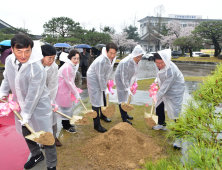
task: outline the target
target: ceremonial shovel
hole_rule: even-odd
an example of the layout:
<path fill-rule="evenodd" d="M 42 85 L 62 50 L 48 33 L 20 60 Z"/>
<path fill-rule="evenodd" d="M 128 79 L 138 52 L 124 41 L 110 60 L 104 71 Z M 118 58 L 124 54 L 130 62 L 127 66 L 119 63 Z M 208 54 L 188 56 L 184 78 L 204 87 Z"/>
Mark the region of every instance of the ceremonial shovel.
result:
<path fill-rule="evenodd" d="M 113 105 L 109 106 L 109 94 L 107 94 L 106 105 L 106 106 L 107 107 L 103 106 L 101 108 L 103 115 L 104 115 L 109 118 L 113 116 L 115 111 L 115 106 Z"/>
<path fill-rule="evenodd" d="M 73 115 L 74 116 L 70 117 L 63 113 L 58 111 L 54 111 L 54 109 L 52 109 L 53 111 L 69 119 L 70 120 L 70 124 L 72 124 L 85 125 L 89 124 L 89 120 L 85 117 Z"/>
<path fill-rule="evenodd" d="M 26 128 L 31 132 L 31 134 L 24 137 L 35 142 L 39 143 L 43 145 L 50 145 L 48 146 L 54 145 L 55 141 L 54 136 L 49 132 L 47 132 L 47 139 L 45 138 L 46 132 L 44 131 L 35 132 L 32 128 L 28 123 L 25 123 Z M 22 121 L 23 121 L 22 117 L 20 115 L 17 111 L 13 110 L 14 113 L 18 118 L 19 119 Z M 5 101 L 0 99 L 1 102 L 8 103 Z"/>
<path fill-rule="evenodd" d="M 125 111 L 127 112 L 133 110 L 134 108 L 134 106 L 130 104 L 129 105 L 131 98 L 132 95 L 130 95 L 127 103 L 124 103 L 124 101 L 121 105 L 121 108 Z"/>
<path fill-rule="evenodd" d="M 84 108 L 85 110 L 86 111 L 82 111 L 82 113 L 90 117 L 95 118 L 97 117 L 97 112 L 93 110 L 87 110 L 87 109 L 83 103 L 81 99 L 79 99 L 79 100 Z"/>
<path fill-rule="evenodd" d="M 145 112 L 144 113 L 144 118 L 147 119 L 145 118 L 150 119 L 149 123 L 154 123 L 158 124 L 158 116 L 153 115 L 154 109 L 154 101 L 152 102 L 151 113 L 149 114 Z M 149 127 L 153 127 L 153 125 L 147 123 L 147 120 L 146 122 Z"/>

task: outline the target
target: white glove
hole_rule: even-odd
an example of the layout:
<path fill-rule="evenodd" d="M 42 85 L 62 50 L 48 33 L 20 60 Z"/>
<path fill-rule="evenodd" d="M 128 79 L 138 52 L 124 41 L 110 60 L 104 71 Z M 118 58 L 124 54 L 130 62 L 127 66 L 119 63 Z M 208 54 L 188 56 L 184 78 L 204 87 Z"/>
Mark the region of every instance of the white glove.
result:
<path fill-rule="evenodd" d="M 79 93 L 76 93 L 75 96 L 75 98 L 78 100 L 82 98 L 80 96 Z"/>
<path fill-rule="evenodd" d="M 28 119 L 24 119 L 23 117 L 23 121 L 19 120 L 18 121 L 22 124 L 20 125 L 25 126 L 25 123 L 28 123 L 30 121 Z"/>
<path fill-rule="evenodd" d="M 154 83 L 155 83 L 159 84 L 158 83 L 157 77 L 154 81 Z"/>
<path fill-rule="evenodd" d="M 128 95 L 131 96 L 129 95 L 133 96 L 132 92 L 131 92 L 130 88 L 127 88 Z"/>
<path fill-rule="evenodd" d="M 105 93 L 105 95 L 109 94 L 109 92 L 108 88 L 106 88 Z"/>

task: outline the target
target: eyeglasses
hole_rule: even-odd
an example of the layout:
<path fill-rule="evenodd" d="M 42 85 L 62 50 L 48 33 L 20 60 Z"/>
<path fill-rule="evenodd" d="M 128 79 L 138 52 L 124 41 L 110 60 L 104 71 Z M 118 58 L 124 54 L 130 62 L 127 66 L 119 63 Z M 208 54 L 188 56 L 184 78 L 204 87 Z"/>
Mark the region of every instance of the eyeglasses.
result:
<path fill-rule="evenodd" d="M 142 56 L 138 56 L 135 58 L 140 59 L 142 58 Z"/>
<path fill-rule="evenodd" d="M 55 57 L 44 57 L 49 61 L 54 61 L 55 59 Z"/>

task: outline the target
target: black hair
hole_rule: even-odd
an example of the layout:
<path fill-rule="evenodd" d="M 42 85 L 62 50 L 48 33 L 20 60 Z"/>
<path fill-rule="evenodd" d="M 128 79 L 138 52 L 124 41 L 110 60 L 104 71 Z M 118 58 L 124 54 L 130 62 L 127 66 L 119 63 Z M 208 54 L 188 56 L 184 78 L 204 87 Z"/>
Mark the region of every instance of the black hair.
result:
<path fill-rule="evenodd" d="M 56 55 L 56 50 L 52 45 L 48 44 L 44 45 L 41 46 L 42 52 L 42 54 L 45 58 L 45 56 L 49 56 Z"/>
<path fill-rule="evenodd" d="M 79 51 L 74 49 L 72 50 L 71 50 L 68 56 L 68 57 L 71 61 L 71 58 L 77 54 L 79 54 L 80 58 L 81 56 L 81 55 Z"/>
<path fill-rule="evenodd" d="M 22 34 L 16 34 L 16 36 L 15 34 L 11 40 L 11 47 L 14 48 L 14 47 L 18 49 L 27 48 L 30 46 L 31 48 L 32 49 L 34 45 L 34 44 L 31 38 L 26 35 Z"/>
<path fill-rule="evenodd" d="M 106 45 L 106 50 L 108 53 L 109 49 L 115 49 L 117 53 L 118 49 L 118 48 L 116 44 L 114 43 L 109 43 L 107 44 Z"/>
<path fill-rule="evenodd" d="M 154 53 L 153 57 L 154 59 L 154 63 L 156 59 L 161 59 L 162 60 L 161 56 L 157 53 Z"/>

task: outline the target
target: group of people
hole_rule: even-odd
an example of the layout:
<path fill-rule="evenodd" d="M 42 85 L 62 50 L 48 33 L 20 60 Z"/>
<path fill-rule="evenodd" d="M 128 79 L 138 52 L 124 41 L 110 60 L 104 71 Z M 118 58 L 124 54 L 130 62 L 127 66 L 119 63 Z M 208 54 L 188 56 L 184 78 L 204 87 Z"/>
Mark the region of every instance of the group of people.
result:
<path fill-rule="evenodd" d="M 56 138 L 57 128 L 57 120 L 58 114 L 52 111 L 52 105 L 57 104 L 59 111 L 71 117 L 73 114 L 74 101 L 72 99 L 72 95 L 77 100 L 82 99 L 75 85 L 75 77 L 79 67 L 79 62 L 84 67 L 86 74 L 88 91 L 93 110 L 97 112 L 97 117 L 93 119 L 94 125 L 94 129 L 102 133 L 107 131 L 100 123 L 100 118 L 106 122 L 112 122 L 102 112 L 101 107 L 106 105 L 106 96 L 109 92 L 107 85 L 113 69 L 116 58 L 116 54 L 118 49 L 116 44 L 112 43 L 108 43 L 103 49 L 101 55 L 96 58 L 89 67 L 88 71 L 84 60 L 80 60 L 83 58 L 87 59 L 87 55 L 84 49 L 82 54 L 76 50 L 71 50 L 65 58 L 64 63 L 59 69 L 55 61 L 56 50 L 53 46 L 49 45 L 40 46 L 39 42 L 34 42 L 26 35 L 17 34 L 11 40 L 11 44 L 12 54 L 7 57 L 5 65 L 4 78 L 1 85 L 0 92 L 0 99 L 8 95 L 10 91 L 14 94 L 14 101 L 18 102 L 21 109 L 20 114 L 24 120 L 20 122 L 16 116 L 15 121 L 17 132 L 24 136 L 31 134 L 24 124 L 27 123 L 36 131 L 44 130 L 46 132 L 51 132 L 54 136 L 55 140 L 55 144 L 51 146 L 41 146 L 45 148 L 47 168 L 51 170 L 56 170 L 57 160 L 56 146 L 62 146 L 61 142 Z M 182 74 L 174 63 L 170 62 L 171 56 L 170 50 L 164 50 L 155 54 L 154 58 L 156 65 L 157 79 L 160 89 L 157 94 L 156 112 L 159 117 L 157 125 L 152 128 L 155 130 L 166 130 L 165 115 L 164 106 L 166 106 L 167 112 L 170 119 L 177 119 L 180 111 L 183 97 L 184 87 L 184 79 Z M 134 118 L 122 109 L 121 103 L 126 103 L 130 95 L 133 95 L 130 88 L 133 84 L 137 82 L 137 76 L 141 63 L 140 61 L 145 52 L 138 44 L 129 55 L 119 62 L 115 74 L 115 80 L 117 92 L 119 108 L 123 122 L 131 124 L 130 120 Z M 32 155 L 28 162 L 24 166 L 25 170 L 33 167 L 44 158 L 39 145 L 31 140 L 25 139 Z M 75 128 L 66 117 L 61 116 L 63 128 L 68 132 L 73 133 L 77 133 Z"/>

